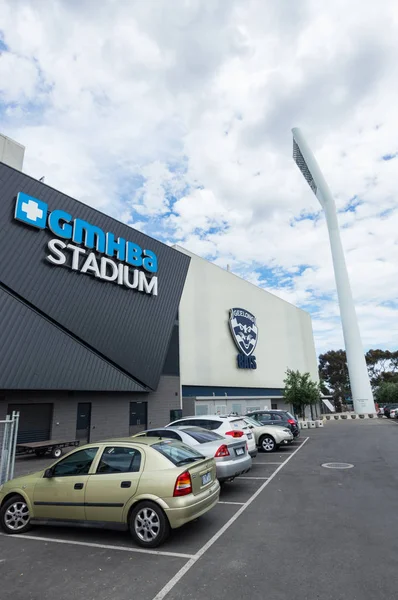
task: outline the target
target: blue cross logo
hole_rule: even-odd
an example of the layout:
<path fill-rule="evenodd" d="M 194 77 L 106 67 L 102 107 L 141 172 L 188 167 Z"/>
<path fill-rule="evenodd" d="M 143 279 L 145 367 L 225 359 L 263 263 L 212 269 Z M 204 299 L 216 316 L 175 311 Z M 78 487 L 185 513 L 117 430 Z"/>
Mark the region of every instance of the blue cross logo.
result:
<path fill-rule="evenodd" d="M 46 226 L 48 207 L 46 203 L 19 191 L 17 198 L 15 208 L 15 219 L 40 229 L 45 229 Z"/>

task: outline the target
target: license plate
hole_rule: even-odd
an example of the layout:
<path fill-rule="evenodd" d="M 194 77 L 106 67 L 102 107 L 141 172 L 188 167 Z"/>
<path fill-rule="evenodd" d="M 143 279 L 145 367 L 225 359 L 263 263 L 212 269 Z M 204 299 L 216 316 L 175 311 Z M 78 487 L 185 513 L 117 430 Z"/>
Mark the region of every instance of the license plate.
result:
<path fill-rule="evenodd" d="M 251 433 L 247 433 L 247 437 L 248 439 L 252 439 L 252 434 Z"/>
<path fill-rule="evenodd" d="M 202 475 L 202 485 L 206 485 L 211 482 L 211 473 L 210 471 Z"/>
<path fill-rule="evenodd" d="M 238 455 L 243 455 L 244 453 L 244 448 L 239 448 L 235 450 L 236 454 L 236 455 L 240 456 Z"/>

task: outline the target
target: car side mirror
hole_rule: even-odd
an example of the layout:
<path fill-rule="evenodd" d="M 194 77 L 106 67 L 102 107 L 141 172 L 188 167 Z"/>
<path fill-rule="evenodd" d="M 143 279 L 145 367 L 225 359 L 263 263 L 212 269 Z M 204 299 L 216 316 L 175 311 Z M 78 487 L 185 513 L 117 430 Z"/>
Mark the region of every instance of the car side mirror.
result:
<path fill-rule="evenodd" d="M 53 468 L 49 467 L 51 468 L 47 468 L 44 473 L 44 478 L 52 478 L 54 473 Z"/>

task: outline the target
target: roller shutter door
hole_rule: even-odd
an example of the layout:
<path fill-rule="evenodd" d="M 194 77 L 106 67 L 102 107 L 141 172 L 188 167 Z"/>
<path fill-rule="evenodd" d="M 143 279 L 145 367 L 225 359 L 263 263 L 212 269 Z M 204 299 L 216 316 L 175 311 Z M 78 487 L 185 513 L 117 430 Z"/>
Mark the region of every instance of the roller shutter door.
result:
<path fill-rule="evenodd" d="M 20 415 L 18 435 L 17 439 L 18 443 L 24 443 L 49 440 L 51 435 L 51 428 L 53 408 L 53 403 L 32 403 L 28 404 L 9 404 L 8 409 L 8 415 L 13 411 L 19 411 Z"/>

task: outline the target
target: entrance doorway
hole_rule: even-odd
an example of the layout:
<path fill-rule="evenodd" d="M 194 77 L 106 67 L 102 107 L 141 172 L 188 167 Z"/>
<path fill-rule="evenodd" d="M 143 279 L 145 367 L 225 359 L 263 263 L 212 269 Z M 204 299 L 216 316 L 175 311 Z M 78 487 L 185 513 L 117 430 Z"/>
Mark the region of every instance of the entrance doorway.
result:
<path fill-rule="evenodd" d="M 129 430 L 129 435 L 133 435 L 142 431 L 147 428 L 147 402 L 130 402 Z"/>
<path fill-rule="evenodd" d="M 91 416 L 91 403 L 78 403 L 77 409 L 76 430 L 76 438 L 80 443 L 80 445 L 90 442 Z"/>

